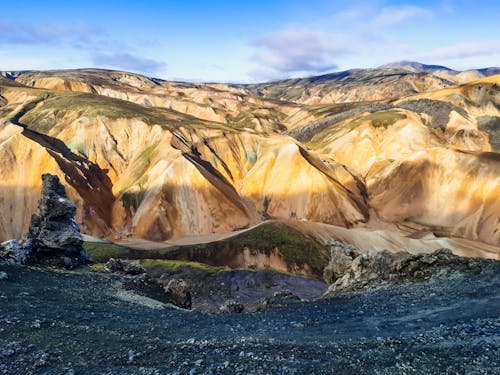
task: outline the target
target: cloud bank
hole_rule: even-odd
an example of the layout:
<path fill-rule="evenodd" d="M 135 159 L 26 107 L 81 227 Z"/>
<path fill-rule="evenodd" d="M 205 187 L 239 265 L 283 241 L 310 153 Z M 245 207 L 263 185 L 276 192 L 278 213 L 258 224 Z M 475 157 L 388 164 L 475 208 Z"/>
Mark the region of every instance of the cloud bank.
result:
<path fill-rule="evenodd" d="M 164 71 L 168 65 L 164 62 L 135 55 L 128 53 L 96 53 L 91 55 L 92 62 L 98 66 L 103 67 L 148 73 L 156 73 Z"/>
<path fill-rule="evenodd" d="M 291 26 L 265 34 L 255 39 L 252 45 L 254 49 L 252 60 L 257 66 L 249 75 L 255 79 L 269 79 L 303 75 L 319 74 L 338 69 L 338 58 L 349 54 L 354 55 L 360 55 L 364 52 L 372 53 L 382 46 L 384 49 L 401 50 L 406 47 L 388 36 L 386 31 L 403 23 L 424 18 L 433 18 L 434 12 L 418 6 L 403 5 L 401 6 L 393 6 L 376 9 L 370 6 L 355 6 L 337 16 L 347 19 L 351 28 L 350 32 L 342 33 L 337 33 L 324 29 L 313 29 L 300 26 Z"/>
<path fill-rule="evenodd" d="M 268 76 L 291 75 L 299 73 L 319 73 L 334 69 L 338 67 L 335 61 L 337 57 L 351 52 L 342 35 L 308 29 L 303 27 L 289 26 L 287 28 L 263 35 L 256 39 L 253 44 L 255 51 L 252 58 L 260 68 L 255 71 L 252 75 L 259 76 Z"/>

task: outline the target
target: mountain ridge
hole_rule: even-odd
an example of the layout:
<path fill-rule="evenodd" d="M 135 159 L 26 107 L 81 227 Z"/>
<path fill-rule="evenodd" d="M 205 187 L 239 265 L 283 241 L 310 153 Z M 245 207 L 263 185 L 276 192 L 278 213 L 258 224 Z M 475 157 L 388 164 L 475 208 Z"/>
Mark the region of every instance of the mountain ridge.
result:
<path fill-rule="evenodd" d="M 499 75 L 459 84 L 427 73 L 412 73 L 397 69 L 356 70 L 334 76 L 334 86 L 327 86 L 320 80 L 307 83 L 308 87 L 292 84 L 265 84 L 267 89 L 285 95 L 259 95 L 254 86 L 173 82 L 153 79 L 133 73 L 95 69 L 46 71 L 26 72 L 0 81 L 0 169 L 3 175 L 0 223 L 0 240 L 21 236 L 36 206 L 38 182 L 26 174 L 54 173 L 65 183 L 69 195 L 79 208 L 77 220 L 87 234 L 117 240 L 129 238 L 162 241 L 188 236 L 230 232 L 255 225 L 269 219 L 287 219 L 319 222 L 340 227 L 388 231 L 401 238 L 425 231 L 499 246 L 498 225 L 493 219 L 499 203 L 496 198 L 498 160 L 484 156 L 497 150 L 497 124 L 500 114 Z M 76 161 L 81 159 L 84 165 L 93 165 L 110 181 L 105 184 L 92 180 Z M 481 187 L 474 188 L 468 199 L 460 200 L 470 183 L 468 164 L 480 171 L 475 178 Z M 441 210 L 422 202 L 439 202 L 447 199 L 451 201 Z M 454 168 L 446 173 L 445 159 Z M 395 199 L 404 210 L 390 204 Z M 406 186 L 403 194 L 394 186 Z M 99 200 L 108 196 L 106 204 Z"/>

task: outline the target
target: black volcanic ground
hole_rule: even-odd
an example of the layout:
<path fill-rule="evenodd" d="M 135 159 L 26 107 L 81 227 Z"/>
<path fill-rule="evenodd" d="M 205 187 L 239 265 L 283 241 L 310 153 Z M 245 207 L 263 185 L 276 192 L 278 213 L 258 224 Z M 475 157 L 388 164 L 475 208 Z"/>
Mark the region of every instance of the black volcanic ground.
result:
<path fill-rule="evenodd" d="M 119 277 L 105 274 L 59 272 L 0 265 L 0 270 L 10 274 L 9 281 L 0 281 L 0 374 L 265 374 L 269 373 L 292 374 L 496 374 L 500 373 L 500 266 L 497 261 L 481 273 L 470 277 L 386 287 L 364 293 L 345 294 L 330 300 L 306 303 L 297 302 L 261 313 L 225 314 L 214 315 L 178 310 L 160 305 L 123 289 Z"/>

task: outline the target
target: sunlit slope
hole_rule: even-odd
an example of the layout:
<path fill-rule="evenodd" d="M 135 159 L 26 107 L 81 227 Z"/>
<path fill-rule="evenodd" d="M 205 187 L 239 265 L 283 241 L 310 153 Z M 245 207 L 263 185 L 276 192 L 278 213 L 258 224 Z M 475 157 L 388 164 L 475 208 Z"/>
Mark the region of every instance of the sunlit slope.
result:
<path fill-rule="evenodd" d="M 345 227 L 383 228 L 400 225 L 411 227 L 413 231 L 430 230 L 445 236 L 454 236 L 499 245 L 499 168 L 498 161 L 500 104 L 498 75 L 439 90 L 407 96 L 407 91 L 396 93 L 404 97 L 392 100 L 310 105 L 261 98 L 251 87 L 216 84 L 194 84 L 154 80 L 136 74 L 91 69 L 85 70 L 22 73 L 15 80 L 0 78 L 0 171 L 2 175 L 0 205 L 0 240 L 21 236 L 28 226 L 30 216 L 36 209 L 41 174 L 47 172 L 58 174 L 78 207 L 78 220 L 85 232 L 99 237 L 116 238 L 134 237 L 157 241 L 187 236 L 229 232 L 248 227 L 272 218 L 319 222 Z M 361 88 L 373 79 L 365 73 L 346 77 Z M 386 74 L 379 77 L 379 82 L 396 87 L 401 75 L 397 73 L 389 79 Z M 208 112 L 222 114 L 222 118 L 209 116 Z M 355 88 L 345 85 L 346 93 Z M 204 108 L 202 112 L 190 108 Z"/>
<path fill-rule="evenodd" d="M 317 220 L 347 226 L 367 219 L 367 207 L 363 190 L 354 176 L 336 162 L 313 162 L 308 152 L 298 147 L 291 137 L 272 135 L 263 136 L 219 123 L 206 121 L 172 110 L 146 107 L 130 102 L 89 93 L 59 92 L 42 89 L 3 86 L 1 92 L 7 103 L 1 108 L 2 119 L 0 156 L 2 176 L 2 238 L 19 237 L 26 228 L 31 213 L 35 211 L 41 172 L 57 173 L 67 184 L 70 198 L 76 202 L 79 209 L 78 219 L 86 232 L 99 236 L 120 237 L 129 235 L 158 240 L 184 235 L 231 231 L 260 221 L 269 216 Z M 284 178 L 262 179 L 252 176 L 273 174 L 273 169 L 289 170 Z M 320 197 L 329 197 L 325 203 Z"/>

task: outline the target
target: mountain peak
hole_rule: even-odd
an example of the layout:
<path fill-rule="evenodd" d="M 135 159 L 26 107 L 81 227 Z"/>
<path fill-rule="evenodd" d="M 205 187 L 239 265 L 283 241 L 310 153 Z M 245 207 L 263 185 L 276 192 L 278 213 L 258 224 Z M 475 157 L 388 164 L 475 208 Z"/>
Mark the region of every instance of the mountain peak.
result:
<path fill-rule="evenodd" d="M 451 71 L 453 70 L 445 66 L 435 65 L 428 65 L 413 61 L 401 60 L 403 61 L 399 61 L 390 63 L 379 66 L 378 68 L 397 68 L 404 69 L 408 70 L 412 72 L 427 72 L 427 73 L 436 71 L 440 70 Z"/>

